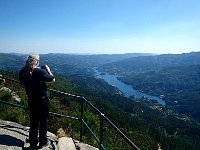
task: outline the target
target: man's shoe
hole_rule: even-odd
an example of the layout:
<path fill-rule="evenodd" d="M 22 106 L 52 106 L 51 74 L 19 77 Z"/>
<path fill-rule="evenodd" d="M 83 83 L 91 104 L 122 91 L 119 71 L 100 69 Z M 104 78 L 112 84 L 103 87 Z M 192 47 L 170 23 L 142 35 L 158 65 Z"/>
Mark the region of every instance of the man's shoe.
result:
<path fill-rule="evenodd" d="M 40 143 L 38 147 L 40 149 L 41 149 L 48 146 L 49 144 L 50 146 L 50 141 L 48 139 L 46 144 L 42 144 Z"/>

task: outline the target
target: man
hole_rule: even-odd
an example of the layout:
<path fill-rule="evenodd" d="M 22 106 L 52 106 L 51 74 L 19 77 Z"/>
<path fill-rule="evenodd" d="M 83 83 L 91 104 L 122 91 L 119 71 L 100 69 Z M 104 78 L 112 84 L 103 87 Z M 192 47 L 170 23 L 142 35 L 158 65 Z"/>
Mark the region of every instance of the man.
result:
<path fill-rule="evenodd" d="M 37 149 L 38 141 L 38 129 L 39 131 L 39 148 L 41 148 L 47 145 L 48 144 L 47 135 L 48 122 L 49 104 L 49 99 L 47 95 L 47 87 L 46 82 L 55 82 L 55 78 L 52 73 L 49 67 L 46 65 L 42 67 L 39 67 L 39 55 L 37 54 L 30 54 L 27 59 L 24 67 L 20 70 L 19 75 L 20 83 L 24 85 L 29 101 L 28 104 L 29 104 L 30 114 L 30 127 L 29 136 L 30 148 Z"/>

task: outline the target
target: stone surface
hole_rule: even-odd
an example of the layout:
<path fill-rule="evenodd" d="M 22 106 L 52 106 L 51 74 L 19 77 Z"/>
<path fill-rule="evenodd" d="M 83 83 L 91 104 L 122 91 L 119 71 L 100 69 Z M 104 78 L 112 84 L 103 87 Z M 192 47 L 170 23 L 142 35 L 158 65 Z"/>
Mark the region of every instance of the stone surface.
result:
<path fill-rule="evenodd" d="M 0 120 L 0 150 L 22 150 L 23 147 L 29 147 L 29 143 L 26 142 L 28 138 L 29 131 L 29 127 L 26 127 L 16 123 L 8 121 Z M 49 140 L 49 145 L 48 145 L 40 150 L 58 150 L 57 145 L 58 138 L 53 134 L 49 132 L 48 131 L 47 136 Z"/>
<path fill-rule="evenodd" d="M 76 150 L 76 148 L 74 143 L 72 139 L 73 138 L 65 137 L 61 137 L 60 139 L 59 137 L 58 144 L 58 149 L 61 150 Z"/>
<path fill-rule="evenodd" d="M 23 126 L 17 123 L 16 123 L 9 121 L 5 121 L 0 119 L 0 150 L 22 150 L 24 146 L 25 147 L 29 147 L 28 139 L 29 131 L 29 127 Z M 58 139 L 58 137 L 52 133 L 48 131 L 47 135 L 49 142 L 49 144 L 45 147 L 39 150 L 42 150 L 86 150 L 98 150 L 98 148 L 93 147 L 87 144 L 82 143 L 69 137 L 62 137 Z"/>
<path fill-rule="evenodd" d="M 28 128 L 12 122 L 0 120 L 0 150 L 21 150 L 24 145 L 24 142 L 28 135 Z"/>
<path fill-rule="evenodd" d="M 99 149 L 90 145 L 80 142 L 76 140 L 74 141 L 77 149 L 80 150 L 99 150 Z"/>

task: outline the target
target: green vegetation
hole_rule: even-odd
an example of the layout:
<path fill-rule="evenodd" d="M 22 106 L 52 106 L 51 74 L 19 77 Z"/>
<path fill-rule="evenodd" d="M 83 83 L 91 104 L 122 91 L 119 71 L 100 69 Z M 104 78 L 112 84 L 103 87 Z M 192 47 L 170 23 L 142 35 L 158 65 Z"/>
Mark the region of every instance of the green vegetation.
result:
<path fill-rule="evenodd" d="M 47 84 L 51 88 L 69 93 L 85 96 L 91 102 L 131 139 L 140 149 L 158 149 L 158 146 L 165 150 L 185 150 L 189 149 L 194 150 L 198 150 L 200 146 L 200 133 L 199 114 L 200 68 L 198 64 L 198 59 L 199 53 L 192 53 L 180 55 L 168 55 L 141 57 L 132 58 L 114 63 L 107 64 L 109 61 L 94 63 L 97 57 L 90 57 L 78 56 L 78 57 L 67 55 L 61 59 L 61 56 L 51 54 L 42 56 L 46 59 L 42 64 L 46 63 L 55 66 L 54 71 L 57 75 L 57 80 L 56 84 Z M 92 77 L 93 72 L 92 67 L 97 67 L 103 65 L 101 69 L 122 75 L 120 79 L 132 85 L 136 88 L 150 94 L 157 95 L 164 95 L 167 104 L 167 108 L 145 99 L 126 98 L 119 94 L 118 89 L 109 85 L 103 80 Z M 51 105 L 51 111 L 57 112 L 68 115 L 80 117 L 80 108 L 79 101 L 74 98 L 64 97 L 54 93 L 50 93 Z M 67 119 L 50 116 L 49 122 L 51 131 L 55 133 L 59 128 L 63 128 L 67 134 L 79 140 L 79 122 Z M 128 145 L 124 143 L 114 130 L 105 122 L 104 125 L 104 140 L 107 149 L 120 150 L 131 149 Z M 0 104 L 2 109 L 0 118 L 7 120 L 15 121 L 28 126 L 28 115 L 27 111 Z M 94 132 L 98 135 L 100 121 L 97 115 L 88 106 L 84 106 L 84 118 Z M 25 92 L 18 84 L 14 84 L 9 81 L 0 86 L 5 86 L 16 92 L 20 96 L 21 100 L 20 104 L 27 105 L 27 98 Z M 97 144 L 87 131 L 88 130 L 84 129 L 84 142 L 97 146 Z M 17 74 L 14 69 L 8 72 L 2 71 L 0 74 L 13 78 L 18 79 Z M 4 92 L 0 92 L 0 99 L 15 102 L 9 93 Z M 187 115 L 190 113 L 193 117 Z"/>
<path fill-rule="evenodd" d="M 193 53 L 174 55 L 170 54 L 166 55 L 151 56 L 131 58 L 124 60 L 104 65 L 98 68 L 102 71 L 108 72 L 120 75 L 119 79 L 128 84 L 132 85 L 136 89 L 140 90 L 146 93 L 154 95 L 163 97 L 167 105 L 177 111 L 184 114 L 190 115 L 198 119 L 199 119 L 200 110 L 198 109 L 200 105 L 200 60 L 200 52 L 191 52 Z"/>
<path fill-rule="evenodd" d="M 177 67 L 169 68 L 157 71 L 153 71 L 144 73 L 133 73 L 126 76 L 120 78 L 121 80 L 134 86 L 135 89 L 139 89 L 147 93 L 158 96 L 163 95 L 164 98 L 168 106 L 170 106 L 181 113 L 191 115 L 196 118 L 199 118 L 200 110 L 199 108 L 200 104 L 200 64 L 195 66 Z"/>
<path fill-rule="evenodd" d="M 171 149 L 170 145 L 177 148 L 174 149 L 186 149 L 189 147 L 196 150 L 200 143 L 199 142 L 200 129 L 198 123 L 185 115 L 181 115 L 171 110 L 142 99 L 138 102 L 132 99 L 128 99 L 117 94 L 115 90 L 103 81 L 84 77 L 75 77 L 69 79 L 57 78 L 58 82 L 54 85 L 49 85 L 55 88 L 66 89 L 65 91 L 72 91 L 81 95 L 83 95 L 95 105 L 119 127 L 131 139 L 142 149 L 157 149 L 157 145 L 159 142 L 163 149 Z M 73 116 L 79 117 L 80 113 L 80 107 L 79 103 L 76 99 L 60 96 L 50 92 L 51 106 L 51 111 Z M 72 120 L 50 116 L 49 123 L 50 125 L 49 130 L 55 133 L 59 128 L 63 128 L 67 134 L 79 140 L 79 123 Z M 26 111 L 8 106 L 4 106 L 1 114 L 1 118 L 17 122 L 28 125 L 28 120 L 27 111 Z M 127 146 L 115 132 L 105 122 L 104 131 L 105 129 L 104 136 L 106 137 L 104 140 L 108 149 L 129 149 Z M 84 118 L 94 132 L 98 135 L 99 125 L 99 120 L 97 116 L 89 107 L 85 106 Z M 84 142 L 98 146 L 97 144 L 87 131 L 84 128 Z M 20 89 L 19 85 L 7 82 L 3 85 L 13 89 Z M 21 90 L 20 95 L 25 98 L 20 104 L 22 103 L 26 105 L 27 99 L 23 90 Z M 13 101 L 7 92 L 7 99 Z M 2 94 L 0 98 L 2 99 L 6 94 Z M 82 83 L 89 83 L 86 85 Z M 99 89 L 101 89 L 99 93 Z"/>

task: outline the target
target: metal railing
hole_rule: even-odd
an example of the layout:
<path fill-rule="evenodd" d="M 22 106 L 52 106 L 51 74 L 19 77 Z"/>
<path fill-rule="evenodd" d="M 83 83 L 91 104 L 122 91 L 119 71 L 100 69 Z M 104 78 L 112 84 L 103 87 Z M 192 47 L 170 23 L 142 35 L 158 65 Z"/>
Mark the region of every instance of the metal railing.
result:
<path fill-rule="evenodd" d="M 103 143 L 103 136 L 104 124 L 105 122 L 109 124 L 109 126 L 113 128 L 116 132 L 131 148 L 131 149 L 138 150 L 140 149 L 123 133 L 115 124 L 114 124 L 98 109 L 89 101 L 84 97 L 82 96 L 75 95 L 68 93 L 51 89 L 47 89 L 51 92 L 53 92 L 59 94 L 76 98 L 80 101 L 80 116 L 79 118 L 71 116 L 69 116 L 53 112 L 49 112 L 49 114 L 61 117 L 77 120 L 80 122 L 80 142 L 84 141 L 83 140 L 83 127 L 84 125 L 91 134 L 98 144 L 100 150 L 106 150 L 105 146 Z M 99 132 L 99 136 L 98 138 L 89 126 L 85 121 L 83 117 L 84 115 L 84 104 L 88 105 L 92 110 L 96 112 L 100 119 Z M 0 100 L 0 104 L 1 103 L 17 107 L 24 109 L 28 109 L 29 108 L 22 105 L 12 103 L 5 101 Z M 2 79 L 17 83 L 21 83 L 17 80 L 6 77 L 2 77 L 0 76 Z"/>

